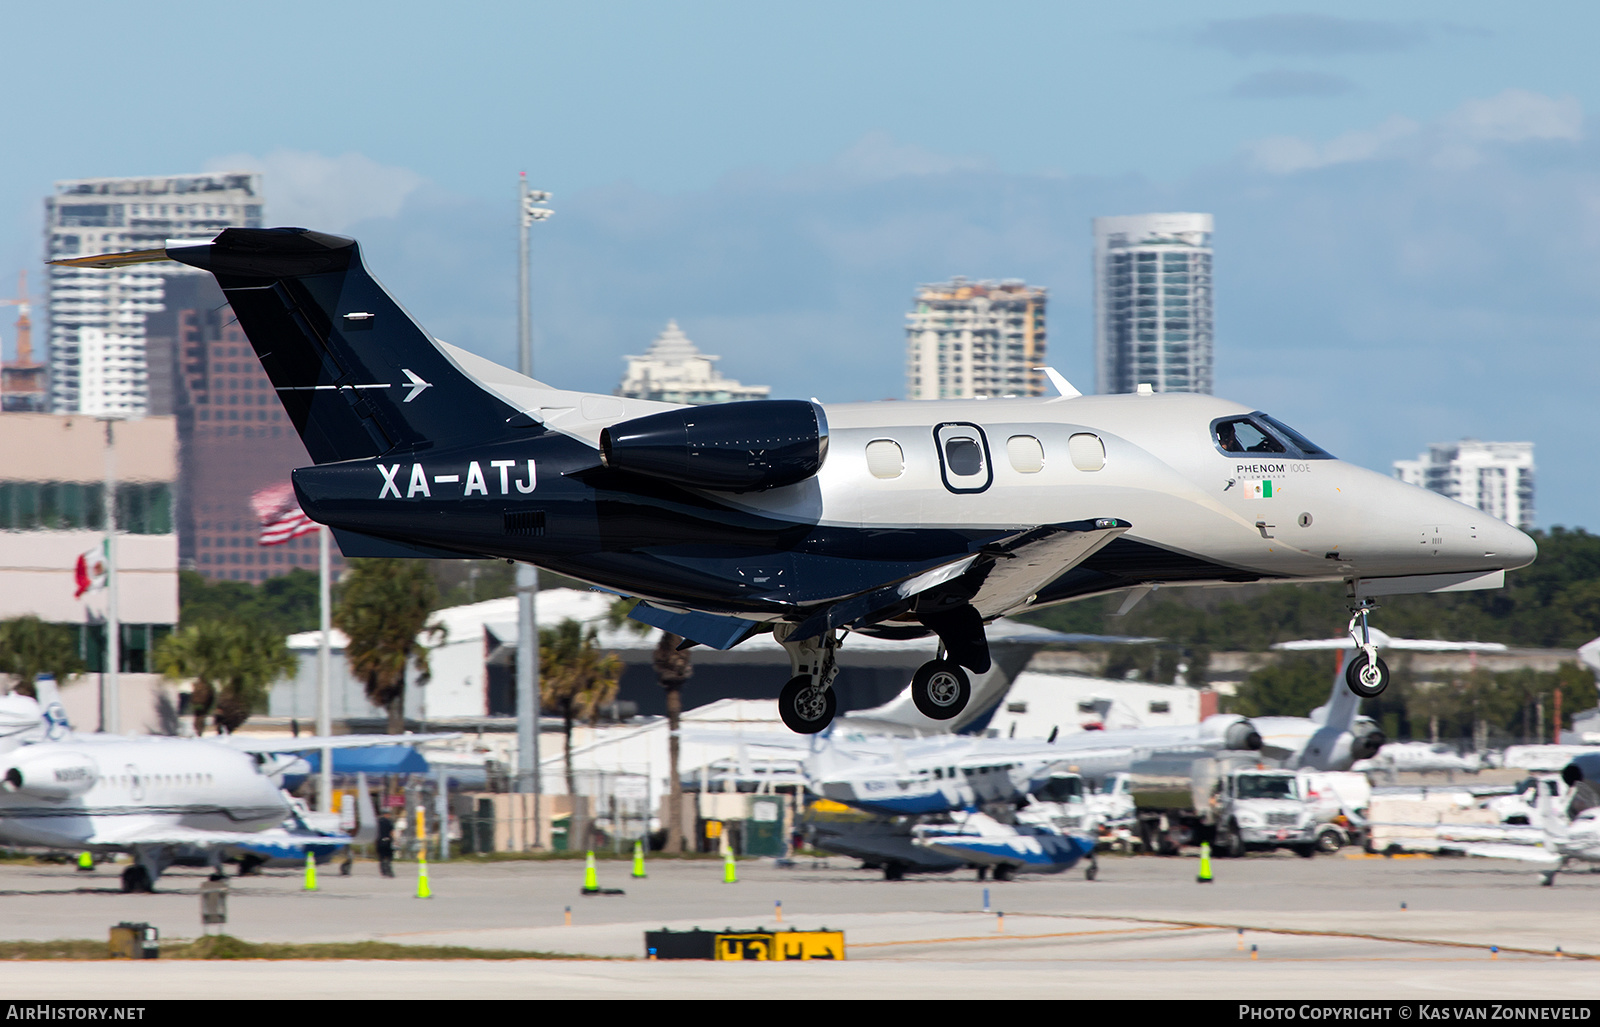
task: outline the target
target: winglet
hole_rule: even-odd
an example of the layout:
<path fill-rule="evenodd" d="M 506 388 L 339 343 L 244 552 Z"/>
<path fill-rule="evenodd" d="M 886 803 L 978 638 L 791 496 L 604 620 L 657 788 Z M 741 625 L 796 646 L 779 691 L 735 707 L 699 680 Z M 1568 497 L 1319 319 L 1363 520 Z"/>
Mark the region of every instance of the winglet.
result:
<path fill-rule="evenodd" d="M 1083 394 L 1077 389 L 1058 371 L 1052 367 L 1046 366 L 1033 367 L 1037 371 L 1043 371 L 1060 394 L 1061 398 L 1078 398 Z"/>
<path fill-rule="evenodd" d="M 171 260 L 164 248 L 59 259 L 47 263 L 58 266 L 110 269 L 136 264 L 157 262 Z"/>

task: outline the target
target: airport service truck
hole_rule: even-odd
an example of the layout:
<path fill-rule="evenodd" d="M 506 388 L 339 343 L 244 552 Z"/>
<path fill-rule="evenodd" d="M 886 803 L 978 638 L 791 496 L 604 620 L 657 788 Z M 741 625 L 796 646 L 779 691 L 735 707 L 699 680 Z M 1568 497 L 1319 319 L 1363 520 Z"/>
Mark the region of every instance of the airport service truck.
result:
<path fill-rule="evenodd" d="M 1157 758 L 1133 766 L 1128 787 L 1133 797 L 1140 841 L 1146 851 L 1173 855 L 1184 845 L 1210 841 L 1218 855 L 1241 856 L 1247 851 L 1287 848 L 1306 858 L 1317 854 L 1319 829 L 1327 822 L 1319 816 L 1318 804 L 1310 800 L 1303 777 L 1292 771 L 1265 768 L 1254 753 L 1237 757 Z"/>

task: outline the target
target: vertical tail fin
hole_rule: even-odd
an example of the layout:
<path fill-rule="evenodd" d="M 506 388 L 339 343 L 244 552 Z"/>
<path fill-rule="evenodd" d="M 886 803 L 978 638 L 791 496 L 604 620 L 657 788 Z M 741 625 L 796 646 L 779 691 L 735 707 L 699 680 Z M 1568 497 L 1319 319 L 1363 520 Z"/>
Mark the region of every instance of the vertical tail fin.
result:
<path fill-rule="evenodd" d="M 353 239 L 301 229 L 230 229 L 207 245 L 170 247 L 164 256 L 213 273 L 315 463 L 364 458 L 461 436 L 492 437 L 516 412 L 465 374 L 369 273 Z"/>

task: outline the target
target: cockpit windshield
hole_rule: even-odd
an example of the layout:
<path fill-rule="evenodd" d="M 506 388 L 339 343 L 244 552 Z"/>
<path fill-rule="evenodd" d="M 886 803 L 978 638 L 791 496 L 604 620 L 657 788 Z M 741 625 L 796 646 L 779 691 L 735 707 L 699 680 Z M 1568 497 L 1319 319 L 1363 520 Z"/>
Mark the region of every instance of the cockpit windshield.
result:
<path fill-rule="evenodd" d="M 1285 454 L 1310 459 L 1333 459 L 1330 454 L 1281 422 L 1260 411 L 1246 416 L 1221 419 L 1213 423 L 1212 430 L 1215 444 L 1222 452 L 1230 454 Z"/>

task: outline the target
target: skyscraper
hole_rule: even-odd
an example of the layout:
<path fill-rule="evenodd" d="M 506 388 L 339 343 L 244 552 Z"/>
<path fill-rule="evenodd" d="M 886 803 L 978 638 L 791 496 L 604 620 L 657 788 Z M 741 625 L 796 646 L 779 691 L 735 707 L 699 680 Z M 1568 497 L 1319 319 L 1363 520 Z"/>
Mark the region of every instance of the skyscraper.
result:
<path fill-rule="evenodd" d="M 135 417 L 151 412 L 144 326 L 145 315 L 161 310 L 165 277 L 204 273 L 173 262 L 106 270 L 52 266 L 48 286 L 48 332 L 51 409 L 57 413 L 82 413 L 94 416 Z M 163 247 L 168 239 L 209 239 L 227 227 L 260 227 L 262 223 L 261 177 L 250 172 L 141 178 L 104 178 L 61 181 L 46 202 L 46 238 L 48 259 Z"/>
<path fill-rule="evenodd" d="M 1394 477 L 1442 494 L 1526 530 L 1534 524 L 1534 480 L 1535 468 L 1532 442 L 1484 442 L 1473 439 L 1465 439 L 1458 443 L 1433 444 L 1415 460 L 1394 461 Z"/>
<path fill-rule="evenodd" d="M 1096 218 L 1093 223 L 1094 238 L 1096 391 L 1100 393 L 1131 393 L 1146 382 L 1157 392 L 1213 393 L 1212 214 L 1162 213 Z"/>
<path fill-rule="evenodd" d="M 643 356 L 627 356 L 628 368 L 625 378 L 615 391 L 617 396 L 693 405 L 768 398 L 771 388 L 765 385 L 744 385 L 733 379 L 724 378 L 713 365 L 719 357 L 701 353 L 673 320 L 669 323 Z"/>
<path fill-rule="evenodd" d="M 930 399 L 1044 395 L 1045 376 L 1034 368 L 1044 365 L 1046 354 L 1045 322 L 1047 291 L 1018 280 L 970 282 L 958 276 L 948 282 L 919 286 L 913 311 L 907 314 L 907 398 Z"/>

